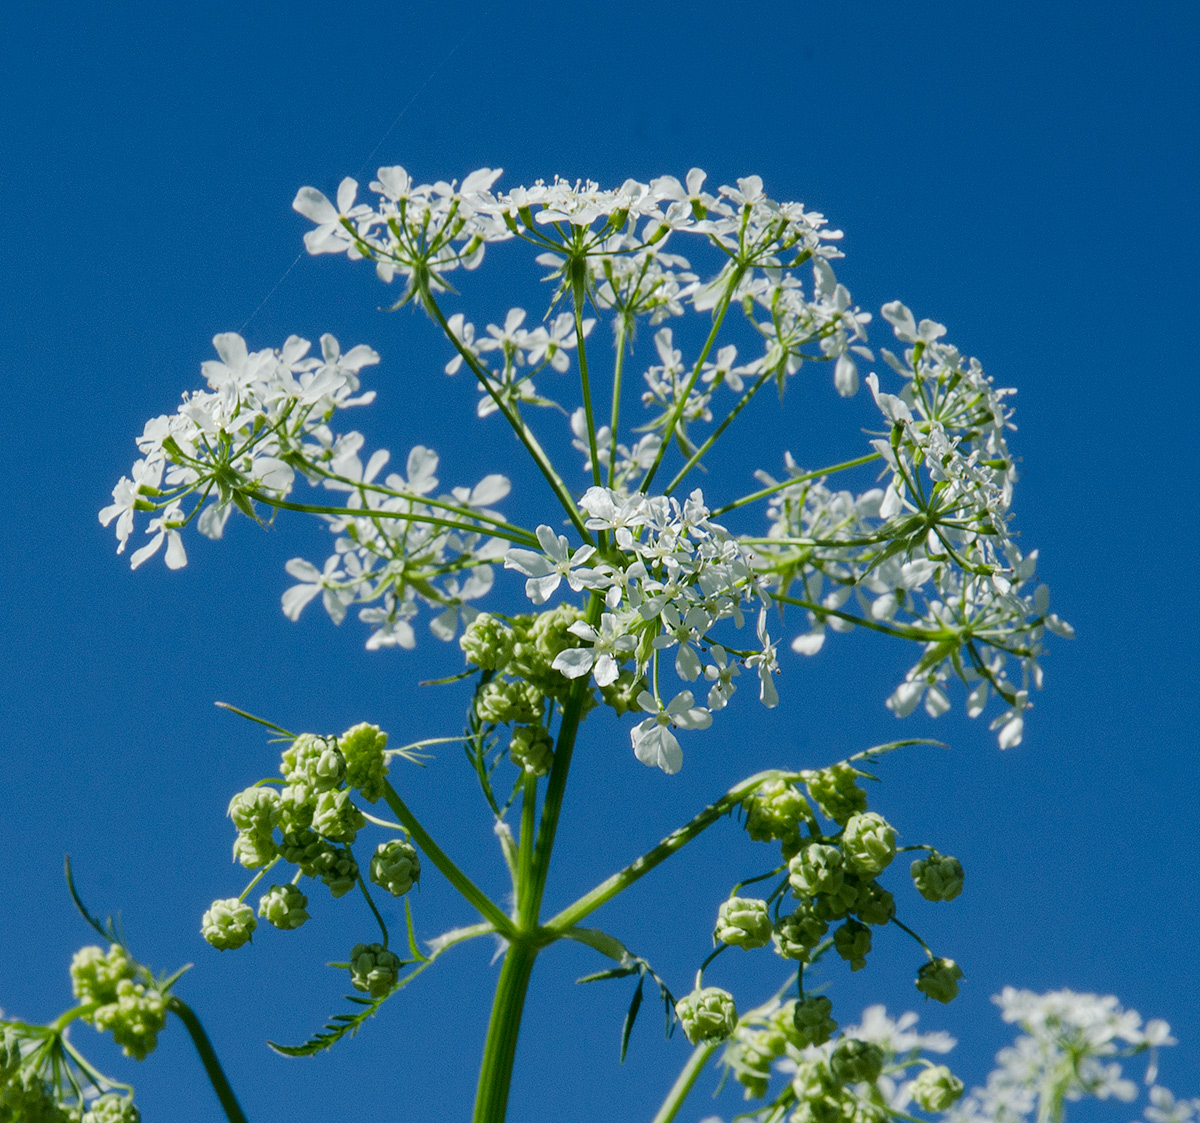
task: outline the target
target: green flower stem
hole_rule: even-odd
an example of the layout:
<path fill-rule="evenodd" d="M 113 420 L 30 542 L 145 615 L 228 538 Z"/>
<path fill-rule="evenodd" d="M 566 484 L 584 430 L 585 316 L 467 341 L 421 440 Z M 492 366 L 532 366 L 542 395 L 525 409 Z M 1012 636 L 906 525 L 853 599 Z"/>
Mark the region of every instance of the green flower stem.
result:
<path fill-rule="evenodd" d="M 708 1042 L 697 1045 L 653 1119 L 651 1123 L 671 1123 L 680 1109 L 704 1066 L 719 1046 L 721 1042 Z"/>
<path fill-rule="evenodd" d="M 773 780 L 794 781 L 800 779 L 800 773 L 768 769 L 741 782 L 683 826 L 668 836 L 655 847 L 593 889 L 547 922 L 543 929 L 551 938 L 558 938 L 588 915 L 648 873 L 730 811 L 762 784 Z"/>
<path fill-rule="evenodd" d="M 714 431 L 689 459 L 667 486 L 663 494 L 670 495 L 715 443 L 725 430 L 771 376 L 773 372 L 769 370 L 761 375 L 743 395 Z"/>
<path fill-rule="evenodd" d="M 582 319 L 583 293 L 576 287 L 573 292 L 574 317 L 577 343 L 578 364 L 580 374 L 581 390 L 585 411 L 594 486 L 601 486 L 602 482 L 592 401 Z"/>
<path fill-rule="evenodd" d="M 532 872 L 536 822 L 537 778 L 533 773 L 526 773 L 523 780 L 522 806 L 518 856 L 516 875 L 516 887 L 518 895 L 518 915 L 522 915 L 524 900 L 532 883 Z"/>
<path fill-rule="evenodd" d="M 472 1123 L 504 1123 L 524 1002 L 538 947 L 526 936 L 510 944 L 506 952 L 495 994 L 480 1071 Z"/>
<path fill-rule="evenodd" d="M 176 996 L 172 995 L 167 999 L 167 1008 L 176 1014 L 184 1024 L 199 1054 L 207 1075 L 217 1095 L 229 1123 L 247 1123 L 246 1118 L 226 1077 L 207 1034 L 198 1018 L 191 1008 Z"/>
<path fill-rule="evenodd" d="M 873 453 L 852 460 L 795 476 L 750 494 L 716 509 L 711 513 L 715 518 L 729 511 L 767 497 L 795 484 L 856 467 L 881 459 L 880 453 Z"/>
<path fill-rule="evenodd" d="M 608 485 L 611 489 L 614 485 L 617 456 L 619 418 L 624 356 L 626 344 L 625 317 L 619 316 L 616 340 L 616 352 L 610 420 L 610 461 L 608 469 Z"/>
<path fill-rule="evenodd" d="M 789 604 L 808 609 L 818 616 L 833 616 L 872 630 L 895 637 L 923 642 L 943 642 L 955 640 L 962 641 L 965 635 L 953 629 L 924 629 L 899 625 L 890 625 L 861 617 L 840 610 L 829 608 L 813 602 L 780 594 L 769 594 L 779 603 Z"/>
<path fill-rule="evenodd" d="M 425 306 L 459 354 L 488 393 L 526 448 L 586 543 L 595 544 L 592 536 L 585 526 L 573 497 L 541 446 L 515 409 L 511 409 L 496 393 L 477 359 L 452 332 L 439 306 L 430 294 Z"/>
<path fill-rule="evenodd" d="M 389 782 L 385 781 L 384 798 L 399 820 L 409 832 L 420 848 L 447 879 L 494 927 L 506 940 L 514 934 L 514 928 L 511 919 L 475 885 L 467 875 L 441 850 L 412 813 Z"/>

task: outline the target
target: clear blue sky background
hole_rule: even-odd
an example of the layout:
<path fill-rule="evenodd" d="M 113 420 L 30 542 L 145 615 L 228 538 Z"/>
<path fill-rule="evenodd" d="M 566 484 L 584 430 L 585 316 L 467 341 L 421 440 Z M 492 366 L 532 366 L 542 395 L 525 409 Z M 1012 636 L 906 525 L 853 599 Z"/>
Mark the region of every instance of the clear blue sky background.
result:
<path fill-rule="evenodd" d="M 673 779 L 635 764 L 623 729 L 601 729 L 578 756 L 549 903 L 564 902 L 652 843 L 741 776 L 770 765 L 818 765 L 894 735 L 937 735 L 954 746 L 887 762 L 877 803 L 912 841 L 930 840 L 965 861 L 969 888 L 953 906 L 907 905 L 928 938 L 968 974 L 955 1006 L 916 1006 L 914 946 L 883 934 L 867 971 L 827 973 L 842 1012 L 881 1000 L 961 1037 L 957 1069 L 979 1081 L 1006 1035 L 987 999 L 1003 985 L 1113 992 L 1145 1015 L 1167 1017 L 1183 1043 L 1164 1059 L 1163 1080 L 1181 1094 L 1200 1094 L 1200 972 L 1197 968 L 1196 449 L 1190 350 L 1197 302 L 1198 15 L 1193 5 L 1162 3 L 792 3 L 422 4 L 93 4 L 14 0 L 0 19 L 1 371 L 9 402 L 9 513 L 0 527 L 0 727 L 5 745 L 0 827 L 9 859 L 0 897 L 0 1006 L 35 1020 L 54 1016 L 68 1003 L 67 961 L 90 936 L 70 906 L 59 870 L 67 850 L 95 910 L 121 909 L 135 951 L 160 970 L 196 962 L 180 993 L 204 1015 L 252 1120 L 339 1118 L 464 1119 L 497 967 L 482 944 L 456 952 L 332 1055 L 306 1062 L 272 1056 L 263 1040 L 298 1041 L 342 1006 L 345 976 L 321 966 L 372 932 L 361 902 L 313 893 L 314 922 L 291 937 L 267 929 L 250 949 L 220 956 L 198 938 L 199 915 L 211 899 L 240 891 L 224 809 L 231 793 L 270 771 L 273 751 L 256 729 L 211 707 L 220 698 L 318 732 L 376 720 L 398 740 L 457 730 L 464 695 L 416 691 L 416 680 L 458 669 L 461 656 L 424 634 L 417 653 L 366 653 L 354 621 L 337 630 L 315 610 L 293 626 L 278 611 L 289 556 L 323 557 L 320 532 L 285 519 L 269 534 L 238 522 L 221 545 L 190 538 L 188 569 L 170 575 L 157 560 L 132 575 L 97 519 L 145 421 L 195 386 L 213 334 L 243 326 L 252 347 L 277 346 L 291 332 L 377 346 L 379 403 L 357 423 L 400 457 L 418 441 L 440 449 L 445 483 L 470 482 L 515 460 L 515 446 L 473 417 L 474 388 L 439 373 L 444 356 L 419 318 L 376 311 L 387 295 L 361 266 L 295 257 L 307 224 L 289 209 L 295 189 L 401 162 L 425 181 L 502 165 L 508 185 L 558 173 L 612 183 L 704 166 L 716 184 L 756 171 L 776 198 L 799 198 L 848 231 L 840 274 L 865 308 L 896 298 L 950 326 L 954 340 L 1018 393 L 1018 523 L 1078 640 L 1054 645 L 1024 745 L 1002 754 L 982 723 L 915 716 L 900 726 L 882 704 L 910 653 L 854 634 L 807 662 L 786 654 L 780 710 L 762 716 L 742 691 L 749 736 L 728 720 L 688 743 L 685 770 Z M 624 1069 L 615 1062 L 627 984 L 573 988 L 594 962 L 580 949 L 554 949 L 539 963 L 519 1056 L 513 1120 L 646 1120 L 688 1052 L 648 1007 Z M 727 824 L 598 918 L 686 990 L 725 888 L 753 865 L 735 826 Z M 404 775 L 414 808 L 478 878 L 499 888 L 502 871 L 482 812 L 452 747 L 425 773 Z M 154 1057 L 137 1067 L 82 1026 L 75 1039 L 136 1084 L 146 1120 L 212 1121 L 219 1111 L 180 1027 L 173 1026 Z M 795 429 L 757 422 L 765 467 L 787 446 L 805 463 L 857 442 L 867 413 L 834 401 L 823 375 L 789 405 Z M 422 937 L 471 918 L 432 871 L 414 903 Z M 784 974 L 761 952 L 713 976 L 757 998 Z M 518 472 L 514 512 L 537 499 L 536 481 Z M 713 1111 L 707 1079 L 685 1119 Z M 1096 1116 L 1128 1123 L 1119 1105 Z"/>

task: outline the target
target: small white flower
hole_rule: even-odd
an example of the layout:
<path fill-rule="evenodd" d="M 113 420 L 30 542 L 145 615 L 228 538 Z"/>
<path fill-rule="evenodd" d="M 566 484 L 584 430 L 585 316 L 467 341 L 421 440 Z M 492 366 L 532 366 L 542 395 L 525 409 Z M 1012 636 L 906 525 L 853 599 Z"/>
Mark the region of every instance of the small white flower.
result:
<path fill-rule="evenodd" d="M 555 534 L 550 526 L 540 525 L 535 532 L 545 554 L 518 548 L 509 549 L 504 566 L 527 575 L 526 593 L 535 605 L 543 604 L 557 589 L 564 578 L 576 593 L 584 588 L 595 588 L 606 582 L 604 576 L 589 569 L 580 569 L 596 552 L 594 547 L 585 545 L 570 553 L 568 538 Z"/>
<path fill-rule="evenodd" d="M 671 726 L 695 730 L 709 728 L 712 720 L 710 712 L 704 708 L 695 706 L 691 691 L 683 690 L 665 707 L 661 706 L 649 692 L 642 690 L 637 699 L 640 709 L 652 715 L 631 730 L 631 740 L 637 759 L 649 766 L 657 766 L 670 775 L 676 773 L 682 765 L 682 751 L 677 740 L 670 730 Z"/>

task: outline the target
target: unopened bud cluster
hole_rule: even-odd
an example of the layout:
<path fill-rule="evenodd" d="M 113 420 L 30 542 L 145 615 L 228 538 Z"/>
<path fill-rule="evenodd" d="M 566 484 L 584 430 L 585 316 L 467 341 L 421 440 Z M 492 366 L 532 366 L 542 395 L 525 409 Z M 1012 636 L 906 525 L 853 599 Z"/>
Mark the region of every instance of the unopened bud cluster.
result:
<path fill-rule="evenodd" d="M 694 990 L 676 1002 L 675 1011 L 688 1041 L 694 1044 L 724 1040 L 732 1034 L 737 1023 L 737 1013 L 732 994 L 718 987 L 702 987 Z"/>
<path fill-rule="evenodd" d="M 93 1008 L 81 1016 L 99 1031 L 111 1031 L 116 1042 L 128 1057 L 142 1060 L 156 1047 L 158 1034 L 166 1024 L 166 1006 L 164 997 L 147 971 L 132 960 L 123 947 L 114 943 L 107 953 L 97 946 L 85 947 L 74 955 L 70 970 L 73 992 L 82 1006 Z"/>
<path fill-rule="evenodd" d="M 398 956 L 377 943 L 355 945 L 351 952 L 350 970 L 351 982 L 355 989 L 368 993 L 371 998 L 381 998 L 393 988 L 398 980 L 401 962 Z"/>

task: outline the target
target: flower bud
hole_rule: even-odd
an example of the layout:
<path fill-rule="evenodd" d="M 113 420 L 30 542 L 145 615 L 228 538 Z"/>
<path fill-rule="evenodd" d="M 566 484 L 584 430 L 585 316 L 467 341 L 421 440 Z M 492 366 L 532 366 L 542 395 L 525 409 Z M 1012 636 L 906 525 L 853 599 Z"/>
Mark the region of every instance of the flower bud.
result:
<path fill-rule="evenodd" d="M 858 898 L 854 906 L 854 911 L 859 919 L 864 923 L 872 925 L 884 925 L 890 922 L 895 913 L 895 904 L 893 895 L 881 887 L 875 880 L 858 883 Z"/>
<path fill-rule="evenodd" d="M 831 1017 L 832 1009 L 832 1001 L 824 996 L 814 996 L 796 1002 L 793 1017 L 793 1025 L 802 1046 L 818 1046 L 828 1042 L 839 1026 Z"/>
<path fill-rule="evenodd" d="M 815 914 L 810 907 L 802 906 L 793 913 L 780 919 L 773 934 L 776 952 L 784 958 L 803 962 L 807 962 L 809 954 L 821 941 L 828 929 L 827 922 Z"/>
<path fill-rule="evenodd" d="M 405 839 L 394 839 L 386 843 L 380 844 L 371 859 L 369 869 L 370 880 L 396 897 L 404 896 L 420 878 L 420 863 L 418 854 L 414 846 Z"/>
<path fill-rule="evenodd" d="M 311 826 L 317 795 L 316 790 L 303 783 L 293 783 L 284 787 L 279 794 L 278 818 L 281 831 L 286 835 L 308 830 Z"/>
<path fill-rule="evenodd" d="M 553 745 L 548 732 L 542 725 L 523 725 L 515 727 L 509 746 L 510 757 L 513 763 L 528 773 L 538 777 L 548 775 L 553 761 Z"/>
<path fill-rule="evenodd" d="M 791 1085 L 796 1098 L 801 1105 L 830 1104 L 832 1094 L 837 1091 L 824 1056 L 807 1060 L 797 1061 Z M 814 1118 L 823 1122 L 831 1114 L 826 1111 L 819 1111 Z M 834 1100 L 834 1107 L 841 1107 Z M 839 1110 L 835 1118 L 841 1114 Z"/>
<path fill-rule="evenodd" d="M 841 852 L 837 847 L 813 842 L 803 849 L 788 862 L 789 880 L 796 897 L 808 897 L 823 893 L 835 892 L 843 885 L 844 875 Z"/>
<path fill-rule="evenodd" d="M 532 683 L 519 679 L 495 679 L 480 686 L 475 698 L 475 711 L 481 721 L 495 725 L 511 723 L 540 724 L 543 702 L 542 692 Z"/>
<path fill-rule="evenodd" d="M 132 1099 L 115 1093 L 107 1093 L 92 1101 L 87 1112 L 83 1114 L 81 1123 L 140 1123 L 140 1113 L 133 1103 Z"/>
<path fill-rule="evenodd" d="M 384 753 L 387 743 L 387 734 L 380 731 L 378 726 L 360 722 L 345 732 L 339 740 L 339 746 L 346 763 L 345 782 L 350 788 L 358 789 L 368 802 L 374 803 L 384 795 L 387 771 Z"/>
<path fill-rule="evenodd" d="M 629 712 L 637 712 L 639 708 L 636 699 L 641 692 L 647 689 L 648 684 L 644 675 L 640 675 L 633 670 L 627 668 L 620 671 L 616 680 L 610 684 L 602 687 L 600 692 L 604 702 L 620 717 Z"/>
<path fill-rule="evenodd" d="M 113 943 L 107 953 L 97 946 L 87 946 L 75 953 L 70 968 L 73 993 L 82 1005 L 112 1002 L 116 1000 L 117 986 L 121 980 L 134 978 L 135 964 L 121 945 Z"/>
<path fill-rule="evenodd" d="M 766 900 L 731 897 L 720 905 L 714 936 L 714 942 L 721 942 L 746 949 L 766 946 L 771 941 L 772 925 Z"/>
<path fill-rule="evenodd" d="M 745 827 L 750 838 L 756 841 L 786 840 L 796 836 L 800 824 L 811 820 L 812 812 L 803 795 L 791 783 L 781 780 L 772 780 L 762 784 L 742 802 L 746 812 Z"/>
<path fill-rule="evenodd" d="M 293 885 L 272 885 L 268 891 L 260 897 L 258 909 L 258 916 L 262 917 L 275 927 L 282 930 L 293 930 L 303 925 L 310 917 L 306 910 L 308 901 L 306 895 Z"/>
<path fill-rule="evenodd" d="M 253 835 L 246 832 L 239 832 L 233 844 L 233 859 L 248 869 L 257 869 L 266 865 L 277 856 L 278 849 L 273 839 L 268 836 Z"/>
<path fill-rule="evenodd" d="M 266 864 L 275 857 L 276 847 L 273 838 L 273 831 L 279 821 L 279 794 L 274 788 L 260 786 L 249 788 L 234 795 L 229 804 L 228 813 L 239 833 L 238 839 L 234 844 L 234 858 L 247 868 L 254 869 Z"/>
<path fill-rule="evenodd" d="M 314 875 L 319 877 L 329 888 L 334 898 L 339 898 L 347 893 L 354 887 L 359 875 L 359 868 L 350 850 L 326 845 L 312 863 Z"/>
<path fill-rule="evenodd" d="M 824 816 L 843 826 L 853 814 L 867 810 L 867 795 L 856 783 L 858 772 L 851 766 L 843 762 L 818 771 L 802 773 L 810 794 Z"/>
<path fill-rule="evenodd" d="M 854 814 L 847 822 L 841 841 L 845 863 L 855 872 L 868 877 L 875 877 L 892 862 L 896 852 L 895 831 L 879 814 L 871 812 Z"/>
<path fill-rule="evenodd" d="M 282 755 L 283 776 L 290 783 L 302 783 L 319 792 L 335 789 L 344 781 L 346 762 L 334 739 L 310 734 L 301 734 Z"/>
<path fill-rule="evenodd" d="M 947 958 L 933 958 L 919 969 L 916 984 L 917 989 L 928 997 L 943 1003 L 950 1003 L 958 994 L 958 980 L 963 977 L 962 971 L 954 961 Z"/>
<path fill-rule="evenodd" d="M 353 843 L 359 830 L 365 825 L 366 820 L 361 811 L 353 804 L 348 790 L 324 791 L 318 798 L 314 810 L 312 826 L 315 831 L 323 837 L 338 842 Z"/>
<path fill-rule="evenodd" d="M 732 1034 L 737 1022 L 737 1012 L 732 995 L 718 987 L 705 987 L 694 990 L 676 1003 L 675 1010 L 689 1042 L 694 1045 L 699 1043 L 724 1040 Z"/>
<path fill-rule="evenodd" d="M 352 985 L 358 990 L 366 992 L 373 998 L 379 998 L 387 994 L 397 982 L 401 965 L 400 958 L 377 943 L 355 945 L 351 952 L 350 972 Z"/>
<path fill-rule="evenodd" d="M 828 921 L 844 919 L 858 903 L 860 887 L 863 883 L 857 878 L 847 874 L 840 886 L 836 890 L 818 895 L 813 902 L 814 913 L 822 919 Z"/>
<path fill-rule="evenodd" d="M 849 919 L 834 932 L 834 946 L 839 956 L 849 962 L 853 972 L 865 967 L 867 954 L 871 951 L 872 943 L 870 929 L 866 926 L 853 919 Z"/>
<path fill-rule="evenodd" d="M 862 1081 L 873 1082 L 881 1075 L 884 1059 L 883 1050 L 876 1044 L 851 1038 L 844 1038 L 836 1044 L 831 1057 L 830 1066 L 834 1078 L 843 1085 Z"/>
<path fill-rule="evenodd" d="M 201 934 L 217 950 L 232 950 L 240 947 L 251 939 L 257 924 L 252 908 L 235 898 L 215 900 L 209 910 L 203 914 Z"/>
<path fill-rule="evenodd" d="M 97 1008 L 92 1023 L 100 1030 L 112 1030 L 114 1039 L 127 1057 L 142 1060 L 156 1047 L 157 1035 L 166 1025 L 166 1005 L 162 994 L 156 989 L 135 983 L 127 978 L 118 983 L 116 1001 Z"/>
<path fill-rule="evenodd" d="M 315 868 L 314 864 L 329 847 L 327 843 L 311 830 L 305 829 L 285 834 L 279 846 L 279 852 L 285 861 L 298 866 L 306 876 L 319 876 Z"/>
<path fill-rule="evenodd" d="M 465 629 L 459 643 L 467 661 L 483 670 L 503 671 L 512 656 L 514 637 L 512 630 L 491 614 L 485 612 L 477 615 Z"/>
<path fill-rule="evenodd" d="M 952 1106 L 963 1095 L 964 1085 L 945 1065 L 928 1066 L 921 1072 L 913 1083 L 911 1090 L 913 1098 L 924 1111 L 932 1113 L 940 1113 Z"/>
<path fill-rule="evenodd" d="M 763 1097 L 768 1089 L 773 1059 L 784 1050 L 784 1038 L 772 1029 L 738 1026 L 725 1050 L 724 1061 L 733 1069 L 735 1077 L 746 1089 L 747 1097 Z"/>
<path fill-rule="evenodd" d="M 957 897 L 962 891 L 964 879 L 964 871 L 958 859 L 940 854 L 935 850 L 930 853 L 928 857 L 914 861 L 911 866 L 911 875 L 917 889 L 924 898 L 930 901 L 949 901 Z"/>

